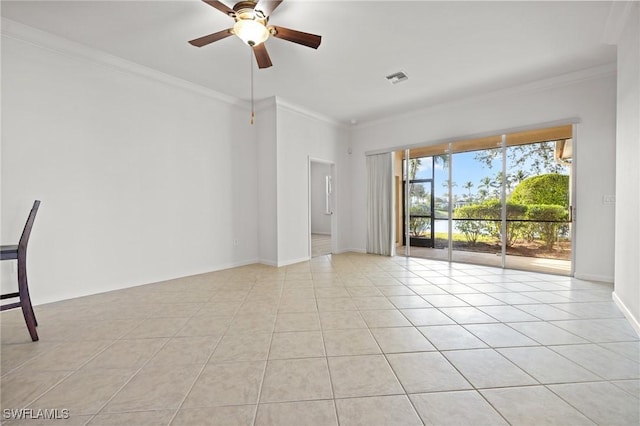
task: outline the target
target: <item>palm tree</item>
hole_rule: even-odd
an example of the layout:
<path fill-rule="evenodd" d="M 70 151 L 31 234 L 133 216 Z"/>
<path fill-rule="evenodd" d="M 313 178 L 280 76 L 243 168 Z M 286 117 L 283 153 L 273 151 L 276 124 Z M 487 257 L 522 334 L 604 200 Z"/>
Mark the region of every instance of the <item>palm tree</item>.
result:
<path fill-rule="evenodd" d="M 528 174 L 524 171 L 520 169 L 519 169 L 510 175 L 514 184 L 517 185 L 528 177 Z"/>
<path fill-rule="evenodd" d="M 444 169 L 448 166 L 449 162 L 449 155 L 447 154 L 439 154 L 441 155 L 437 155 L 433 156 L 434 161 L 434 165 L 439 163 L 442 164 L 443 169 Z"/>
<path fill-rule="evenodd" d="M 442 185 L 444 188 L 448 188 L 449 184 L 450 181 L 447 178 L 442 184 Z M 456 187 L 458 186 L 456 182 L 454 181 L 452 182 L 451 183 L 451 188 Z"/>
<path fill-rule="evenodd" d="M 473 182 L 469 181 L 467 181 L 463 186 L 463 188 L 468 190 L 468 200 L 470 200 L 472 199 L 472 195 L 471 190 L 474 186 Z"/>
<path fill-rule="evenodd" d="M 413 181 L 416 177 L 417 171 L 421 165 L 421 158 L 415 158 L 409 160 L 409 179 Z"/>
<path fill-rule="evenodd" d="M 490 177 L 486 176 L 480 180 L 480 183 L 479 188 L 489 190 L 492 186 L 492 180 Z"/>
<path fill-rule="evenodd" d="M 485 200 L 489 195 L 492 188 L 492 184 L 493 182 L 491 178 L 487 176 L 485 176 L 480 180 L 478 195 L 480 196 L 481 200 Z"/>

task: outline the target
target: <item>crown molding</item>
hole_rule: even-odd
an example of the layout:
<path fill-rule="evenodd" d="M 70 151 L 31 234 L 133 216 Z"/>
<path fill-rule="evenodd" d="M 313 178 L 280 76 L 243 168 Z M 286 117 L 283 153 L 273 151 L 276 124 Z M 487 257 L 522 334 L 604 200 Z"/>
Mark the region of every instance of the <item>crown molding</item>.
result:
<path fill-rule="evenodd" d="M 322 122 L 343 129 L 349 128 L 346 124 L 292 103 L 278 96 L 272 96 L 255 101 L 253 109 L 256 113 L 272 108 L 276 109 L 276 115 L 278 109 L 298 114 L 310 119 Z M 242 101 L 248 109 L 251 109 L 251 104 L 247 101 Z"/>
<path fill-rule="evenodd" d="M 121 58 L 64 38 L 3 17 L 1 21 L 1 33 L 3 37 L 7 37 L 78 60 L 81 60 L 119 71 L 142 77 L 208 97 L 235 107 L 251 110 L 251 102 L 233 97 L 202 86 L 136 63 Z M 256 101 L 254 108 L 255 112 L 274 106 L 320 121 L 343 128 L 348 127 L 343 123 L 275 96 Z"/>
<path fill-rule="evenodd" d="M 503 99 L 526 94 L 530 94 L 580 83 L 609 76 L 615 76 L 617 72 L 617 66 L 615 62 L 606 64 L 569 73 L 562 74 L 549 78 L 538 80 L 520 85 L 487 92 L 459 99 L 455 99 L 425 106 L 391 116 L 365 122 L 357 125 L 357 128 L 365 128 L 394 121 L 401 118 L 409 118 L 416 115 L 423 115 L 431 111 L 458 106 L 498 99 Z"/>
<path fill-rule="evenodd" d="M 248 103 L 239 99 L 153 69 L 121 58 L 84 45 L 23 24 L 3 17 L 1 21 L 1 35 L 6 37 L 63 55 L 76 60 L 80 60 L 155 81 L 207 97 L 236 107 L 247 108 Z"/>
<path fill-rule="evenodd" d="M 638 7 L 639 2 L 635 1 L 613 1 L 611 4 L 609 14 L 601 38 L 604 44 L 614 45 L 618 44 L 622 33 L 625 27 L 627 21 L 631 15 L 631 12 L 634 6 Z"/>
<path fill-rule="evenodd" d="M 278 108 L 280 108 L 286 111 L 297 113 L 304 116 L 312 119 L 330 124 L 342 128 L 347 128 L 348 126 L 341 122 L 324 115 L 308 109 L 296 104 L 286 100 L 279 96 L 274 96 L 273 99 Z"/>
<path fill-rule="evenodd" d="M 264 98 L 256 101 L 254 105 L 254 110 L 257 112 L 262 111 L 269 108 L 276 107 L 277 103 L 276 98 L 275 96 L 269 96 L 271 97 Z M 248 108 L 251 108 L 250 103 L 246 101 L 245 102 Z"/>

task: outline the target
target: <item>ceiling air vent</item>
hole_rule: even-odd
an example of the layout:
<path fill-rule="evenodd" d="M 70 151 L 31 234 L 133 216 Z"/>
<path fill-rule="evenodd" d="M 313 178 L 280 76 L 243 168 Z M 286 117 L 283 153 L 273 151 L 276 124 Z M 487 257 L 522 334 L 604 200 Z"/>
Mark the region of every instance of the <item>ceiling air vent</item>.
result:
<path fill-rule="evenodd" d="M 407 80 L 408 76 L 402 71 L 400 71 L 386 76 L 385 78 L 392 84 L 396 84 Z"/>

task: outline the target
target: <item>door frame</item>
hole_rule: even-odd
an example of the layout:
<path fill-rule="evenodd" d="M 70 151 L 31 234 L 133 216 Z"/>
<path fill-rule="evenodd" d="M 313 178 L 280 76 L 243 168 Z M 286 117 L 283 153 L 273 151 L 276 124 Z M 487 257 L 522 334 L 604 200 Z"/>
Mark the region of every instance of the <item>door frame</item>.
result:
<path fill-rule="evenodd" d="M 425 238 L 413 237 L 409 236 L 410 245 L 416 247 L 426 247 L 433 248 L 435 245 L 435 228 L 434 230 L 435 211 L 434 200 L 435 202 L 434 189 L 434 179 L 417 179 L 409 180 L 408 182 L 409 186 L 413 183 L 430 183 L 430 216 L 412 216 L 410 212 L 410 198 L 406 198 L 406 194 L 411 194 L 411 188 L 407 191 L 403 186 L 403 220 L 407 222 L 407 214 L 409 224 L 412 217 L 424 217 L 429 219 L 430 225 L 430 238 Z M 403 245 L 406 245 L 407 235 L 403 233 Z M 428 241 L 427 245 L 417 242 Z M 403 185 L 407 185 L 407 181 L 403 181 Z"/>
<path fill-rule="evenodd" d="M 308 243 L 308 256 L 310 260 L 312 257 L 312 231 L 311 227 L 312 213 L 311 202 L 312 196 L 311 171 L 312 163 L 322 164 L 330 166 L 331 186 L 330 200 L 331 214 L 331 254 L 337 253 L 337 217 L 336 213 L 338 209 L 336 177 L 337 174 L 335 162 L 316 157 L 308 156 L 307 169 L 308 173 L 307 180 L 308 202 L 308 231 L 307 235 Z"/>
<path fill-rule="evenodd" d="M 569 174 L 570 178 L 569 187 L 570 197 L 569 204 L 570 218 L 568 222 L 570 227 L 571 251 L 569 272 L 567 276 L 574 277 L 576 268 L 577 229 L 576 225 L 577 219 L 576 203 L 577 195 L 577 180 L 578 172 L 577 161 L 579 145 L 578 138 L 578 120 L 571 122 L 557 122 L 536 126 L 529 126 L 513 130 L 512 132 L 519 131 L 542 129 L 559 125 L 572 125 L 571 135 L 572 143 L 572 160 L 569 166 Z M 449 208 L 448 229 L 448 262 L 467 263 L 460 260 L 453 260 L 453 205 L 450 201 Z M 506 183 L 503 179 L 500 196 L 502 206 L 501 215 L 501 234 L 506 235 L 507 214 L 506 197 Z M 454 165 L 453 147 L 458 139 L 462 140 L 466 138 L 456 138 L 455 142 L 449 139 L 446 143 L 449 147 L 446 152 L 449 157 L 449 183 L 448 188 L 450 200 L 452 199 L 452 188 L 451 184 Z M 499 145 L 502 158 L 502 173 L 506 176 L 506 149 L 508 145 L 506 139 L 508 132 L 492 132 L 491 136 L 500 136 L 501 140 Z M 503 237 L 501 244 L 501 250 L 497 254 L 501 256 L 500 269 L 520 269 L 506 264 L 506 241 Z M 410 248 L 412 244 L 407 245 L 406 241 L 409 234 L 409 219 L 405 214 L 403 241 L 405 248 L 405 257 L 411 257 Z M 404 149 L 406 159 L 410 157 L 410 150 L 430 145 L 414 145 Z M 403 202 L 403 213 L 407 209 L 408 203 L 406 198 Z M 404 187 L 405 198 L 408 197 L 408 187 Z M 403 177 L 408 173 L 403 163 Z M 552 272 L 534 271 L 544 273 L 554 273 Z M 431 223 L 436 222 L 434 216 Z M 402 183 L 405 184 L 407 177 Z M 521 269 L 528 272 L 528 269 Z"/>

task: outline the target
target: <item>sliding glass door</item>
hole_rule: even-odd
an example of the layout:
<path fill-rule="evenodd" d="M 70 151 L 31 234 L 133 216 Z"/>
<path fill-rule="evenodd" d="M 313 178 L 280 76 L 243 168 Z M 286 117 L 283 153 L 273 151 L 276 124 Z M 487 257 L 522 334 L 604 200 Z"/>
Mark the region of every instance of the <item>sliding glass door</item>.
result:
<path fill-rule="evenodd" d="M 542 270 L 562 274 L 570 273 L 571 266 L 571 193 L 572 139 L 521 144 L 515 140 L 507 142 L 506 153 L 508 175 L 506 184 L 511 208 L 517 210 L 517 215 L 507 220 L 507 225 L 510 230 L 507 241 L 505 264 L 507 268 Z"/>
<path fill-rule="evenodd" d="M 448 245 L 448 228 L 449 206 L 448 173 L 449 156 L 446 152 L 447 146 L 430 147 L 426 149 L 410 150 L 407 159 L 407 152 L 403 151 L 396 154 L 402 156 L 405 173 L 403 179 L 403 204 L 396 209 L 403 219 L 404 229 L 402 244 L 404 250 L 398 249 L 399 254 L 408 251 L 412 257 L 430 258 L 444 260 L 449 260 Z M 407 240 L 411 241 L 407 251 Z"/>
<path fill-rule="evenodd" d="M 410 256 L 570 275 L 572 271 L 572 215 L 573 125 L 563 126 L 485 137 L 414 149 L 402 152 L 405 171 L 403 182 L 403 205 L 398 208 L 404 220 L 404 235 L 402 245 L 410 244 Z"/>
<path fill-rule="evenodd" d="M 501 137 L 493 137 L 488 140 L 481 140 L 465 144 L 452 144 L 452 190 L 455 201 L 452 213 L 453 228 L 452 239 L 452 260 L 455 261 L 502 267 L 502 184 Z M 492 158 L 488 165 L 483 159 Z"/>

